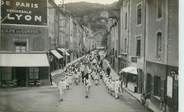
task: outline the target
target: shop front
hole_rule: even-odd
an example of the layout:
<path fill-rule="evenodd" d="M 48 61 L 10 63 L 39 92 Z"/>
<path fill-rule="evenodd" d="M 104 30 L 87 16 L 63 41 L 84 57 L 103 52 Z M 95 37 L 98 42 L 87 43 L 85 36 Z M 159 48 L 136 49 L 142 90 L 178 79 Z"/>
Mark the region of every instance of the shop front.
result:
<path fill-rule="evenodd" d="M 167 82 L 167 86 L 166 84 L 167 89 L 166 94 L 166 100 L 167 108 L 166 108 L 168 112 L 178 112 L 178 67 L 171 66 L 167 66 L 167 80 L 166 78 Z M 174 104 L 176 105 L 173 105 Z"/>
<path fill-rule="evenodd" d="M 17 87 L 34 86 L 43 85 L 47 85 L 50 83 L 49 78 L 50 71 L 50 67 L 47 56 L 46 54 L 0 54 L 0 81 L 1 87 Z"/>
<path fill-rule="evenodd" d="M 137 68 L 135 67 L 130 66 L 125 68 L 124 68 L 118 73 L 120 73 L 124 84 L 126 88 L 127 88 L 133 92 L 138 92 L 138 77 Z"/>
<path fill-rule="evenodd" d="M 145 84 L 145 92 L 146 96 L 150 99 L 150 103 L 152 103 L 156 108 L 160 108 L 160 106 L 166 101 L 164 101 L 165 99 L 166 85 L 165 86 L 166 82 L 166 76 L 167 72 L 166 74 L 167 69 L 166 65 L 152 62 L 147 61 L 146 64 L 146 73 L 145 80 L 146 78 L 145 82 L 146 86 Z"/>
<path fill-rule="evenodd" d="M 64 66 L 72 60 L 70 59 L 71 57 L 67 50 L 63 48 L 58 48 L 57 50 L 60 54 L 64 56 Z"/>
<path fill-rule="evenodd" d="M 56 50 L 51 50 L 49 56 L 50 60 L 51 70 L 52 71 L 60 69 L 64 67 L 64 62 L 63 64 L 64 61 L 63 56 Z"/>

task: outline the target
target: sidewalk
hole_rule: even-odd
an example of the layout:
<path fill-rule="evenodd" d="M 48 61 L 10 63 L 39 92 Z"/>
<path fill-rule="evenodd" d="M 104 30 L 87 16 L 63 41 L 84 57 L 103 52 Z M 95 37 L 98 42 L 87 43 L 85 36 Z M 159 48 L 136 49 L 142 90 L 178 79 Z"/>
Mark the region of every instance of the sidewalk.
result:
<path fill-rule="evenodd" d="M 147 99 L 145 106 L 145 107 L 151 111 L 152 112 L 161 112 L 160 108 L 159 110 L 158 107 L 155 106 L 150 100 L 151 99 Z M 132 91 L 128 88 L 124 88 L 125 92 L 126 92 L 136 99 L 140 104 L 141 102 L 141 94 L 140 93 L 136 93 Z M 112 68 L 109 63 L 105 58 L 104 60 L 107 64 L 108 65 L 110 66 L 111 70 L 111 76 L 115 78 L 115 77 L 119 77 L 117 74 Z"/>
<path fill-rule="evenodd" d="M 103 62 L 103 69 L 106 70 L 108 66 L 111 68 L 111 73 L 109 74 L 113 77 L 111 78 L 114 79 L 114 80 L 118 78 L 119 78 L 118 74 L 116 73 L 110 65 L 108 60 L 104 59 Z"/>

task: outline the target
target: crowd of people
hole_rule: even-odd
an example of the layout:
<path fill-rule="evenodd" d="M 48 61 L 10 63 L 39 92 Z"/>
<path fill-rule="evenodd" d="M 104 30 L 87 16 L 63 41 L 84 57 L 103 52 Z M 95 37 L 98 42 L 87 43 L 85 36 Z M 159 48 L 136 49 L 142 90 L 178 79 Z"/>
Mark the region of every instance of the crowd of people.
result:
<path fill-rule="evenodd" d="M 63 101 L 63 95 L 65 92 L 65 91 L 69 89 L 72 84 L 74 84 L 79 85 L 82 81 L 82 83 L 85 88 L 85 98 L 88 98 L 90 93 L 90 89 L 92 85 L 92 81 L 97 87 L 100 83 L 100 79 L 103 81 L 109 93 L 113 94 L 114 92 L 114 97 L 117 98 L 119 97 L 121 83 L 119 79 L 114 80 L 111 76 L 108 69 L 110 68 L 108 66 L 107 70 L 105 70 L 103 68 L 103 60 L 99 58 L 99 55 L 89 54 L 75 63 L 69 66 L 67 66 L 62 74 L 63 77 L 59 80 L 58 86 L 60 97 L 60 101 Z"/>

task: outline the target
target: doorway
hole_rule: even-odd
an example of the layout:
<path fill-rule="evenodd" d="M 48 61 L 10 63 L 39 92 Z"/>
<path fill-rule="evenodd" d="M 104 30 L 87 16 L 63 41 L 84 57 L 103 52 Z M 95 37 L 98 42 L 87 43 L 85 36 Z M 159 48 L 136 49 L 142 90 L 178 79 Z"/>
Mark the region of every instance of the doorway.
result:
<path fill-rule="evenodd" d="M 26 86 L 26 78 L 27 74 L 26 69 L 25 67 L 19 67 L 17 68 L 16 69 L 16 74 L 17 82 L 17 86 L 22 87 Z"/>
<path fill-rule="evenodd" d="M 147 75 L 146 82 L 146 92 L 150 98 L 150 96 L 152 91 L 152 75 L 148 73 Z"/>

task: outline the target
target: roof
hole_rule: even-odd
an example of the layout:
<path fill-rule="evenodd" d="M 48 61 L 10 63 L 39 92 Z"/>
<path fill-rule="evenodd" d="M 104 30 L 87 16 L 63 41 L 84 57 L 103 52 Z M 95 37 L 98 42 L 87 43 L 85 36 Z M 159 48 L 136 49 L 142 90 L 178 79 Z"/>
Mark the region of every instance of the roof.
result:
<path fill-rule="evenodd" d="M 55 50 L 51 50 L 51 53 L 58 59 L 64 58 L 63 57 L 63 56 Z"/>
<path fill-rule="evenodd" d="M 0 54 L 0 67 L 48 67 L 50 66 L 49 63 L 48 59 L 46 54 Z"/>
<path fill-rule="evenodd" d="M 137 68 L 132 66 L 128 66 L 130 67 L 123 68 L 119 73 L 124 73 L 122 72 L 129 73 L 137 75 Z"/>
<path fill-rule="evenodd" d="M 58 48 L 59 51 L 64 52 L 62 53 L 68 56 L 70 55 L 67 51 L 66 49 L 62 48 Z"/>

